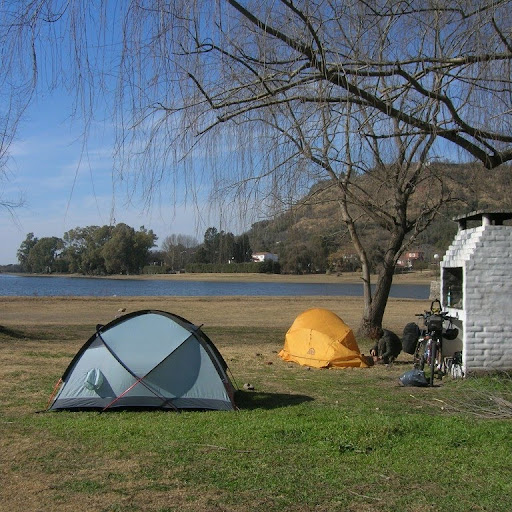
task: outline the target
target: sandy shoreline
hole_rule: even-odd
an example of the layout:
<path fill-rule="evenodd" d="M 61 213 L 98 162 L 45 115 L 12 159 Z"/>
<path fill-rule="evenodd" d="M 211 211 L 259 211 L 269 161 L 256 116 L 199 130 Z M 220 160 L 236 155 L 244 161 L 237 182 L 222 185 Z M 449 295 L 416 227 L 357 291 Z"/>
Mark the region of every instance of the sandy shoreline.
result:
<path fill-rule="evenodd" d="M 79 274 L 14 274 L 28 277 L 35 276 L 85 278 L 108 279 L 153 280 L 190 281 L 246 282 L 306 283 L 316 283 L 320 284 L 335 283 L 361 283 L 361 273 L 344 273 L 339 275 L 333 274 L 313 274 L 297 275 L 281 274 L 245 273 L 236 273 L 231 274 L 223 273 L 182 273 L 180 274 L 155 274 L 96 276 L 86 276 Z M 432 271 L 425 271 L 423 272 L 413 272 L 405 274 L 395 274 L 393 284 L 427 284 L 436 279 Z M 376 276 L 372 275 L 372 283 L 376 283 Z"/>

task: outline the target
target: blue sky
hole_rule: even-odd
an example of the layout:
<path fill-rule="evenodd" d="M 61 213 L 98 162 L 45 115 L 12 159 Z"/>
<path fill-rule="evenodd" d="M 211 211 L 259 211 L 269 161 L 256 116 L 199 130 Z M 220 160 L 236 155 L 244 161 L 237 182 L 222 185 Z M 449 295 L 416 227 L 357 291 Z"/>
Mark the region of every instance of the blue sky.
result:
<path fill-rule="evenodd" d="M 22 193 L 26 205 L 17 209 L 13 218 L 4 210 L 0 210 L 0 230 L 2 237 L 0 248 L 0 264 L 17 263 L 16 252 L 28 233 L 33 232 L 36 237 L 56 236 L 61 237 L 67 231 L 78 226 L 99 225 L 123 222 L 137 229 L 143 225 L 157 234 L 160 244 L 166 236 L 173 234 L 185 234 L 195 236 L 200 242 L 206 229 L 212 226 L 237 233 L 236 226 L 220 226 L 214 215 L 207 211 L 206 205 L 186 204 L 155 204 L 150 211 L 145 211 L 142 202 L 136 197 L 129 204 L 125 192 L 113 188 L 112 171 L 112 136 L 107 125 L 96 125 L 96 129 L 88 140 L 88 151 L 84 156 L 80 123 L 69 120 L 70 104 L 64 96 L 48 97 L 40 96 L 27 112 L 10 151 L 8 182 L 2 184 L 2 195 L 4 199 L 13 199 Z"/>

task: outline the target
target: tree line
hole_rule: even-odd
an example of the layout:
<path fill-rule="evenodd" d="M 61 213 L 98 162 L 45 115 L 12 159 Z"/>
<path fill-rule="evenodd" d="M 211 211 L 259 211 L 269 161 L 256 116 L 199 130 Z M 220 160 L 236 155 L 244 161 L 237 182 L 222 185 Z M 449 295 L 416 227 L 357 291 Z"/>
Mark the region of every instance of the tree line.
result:
<path fill-rule="evenodd" d="M 163 239 L 160 248 L 156 248 L 157 235 L 143 226 L 137 231 L 126 224 L 78 227 L 68 231 L 61 237 L 36 237 L 31 231 L 17 250 L 18 266 L 6 266 L 0 270 L 33 273 L 76 273 L 86 275 L 138 274 L 142 273 L 155 274 L 185 272 L 198 273 L 208 272 L 247 273 L 251 272 L 299 274 L 358 271 L 361 267 L 360 260 L 347 242 L 348 234 L 339 230 L 335 225 L 317 226 L 305 236 L 301 226 L 314 222 L 319 225 L 318 219 L 308 220 L 307 211 L 296 217 L 289 212 L 273 220 L 261 221 L 253 224 L 247 232 L 237 236 L 211 226 L 205 231 L 202 243 L 192 236 L 183 234 L 172 234 Z M 368 236 L 374 240 L 370 259 L 372 270 L 377 269 L 382 257 L 378 234 L 369 232 Z M 277 253 L 279 262 L 269 261 L 255 264 L 252 260 L 253 246 L 257 251 Z M 443 252 L 443 244 L 431 247 L 432 240 L 424 237 L 421 247 L 427 257 L 430 253 Z M 436 224 L 435 232 L 438 236 L 449 231 L 449 226 Z"/>
<path fill-rule="evenodd" d="M 60 238 L 55 236 L 38 238 L 33 233 L 29 233 L 18 249 L 17 254 L 18 261 L 23 272 L 38 273 L 50 273 L 54 272 L 67 273 L 79 273 L 89 275 L 132 274 L 140 273 L 141 269 L 146 265 L 150 249 L 154 246 L 158 237 L 152 230 L 148 230 L 142 226 L 138 231 L 122 222 L 114 226 L 95 226 L 79 227 L 69 230 Z"/>
<path fill-rule="evenodd" d="M 30 232 L 18 250 L 19 269 L 3 268 L 4 271 L 20 270 L 26 272 L 65 272 L 98 275 L 147 272 L 158 273 L 185 271 L 194 272 L 280 272 L 292 274 L 359 271 L 361 267 L 360 259 L 352 247 L 348 230 L 338 215 L 336 194 L 319 181 L 297 207 L 267 220 L 254 223 L 249 230 L 239 236 L 213 227 L 206 229 L 202 241 L 191 235 L 173 234 L 164 238 L 159 249 L 154 248 L 158 236 L 142 227 L 137 231 L 125 225 L 76 228 L 65 233 L 63 237 L 37 238 Z M 426 265 L 436 253 L 442 255 L 455 236 L 457 225 L 451 219 L 462 211 L 485 209 L 511 209 L 512 174 L 510 166 L 503 166 L 495 171 L 492 180 L 486 179 L 486 170 L 480 165 L 456 165 L 445 162 L 435 164 L 444 177 L 445 186 L 450 188 L 457 201 L 444 205 L 436 219 L 417 237 L 414 248 L 424 253 L 426 262 L 416 262 L 415 265 Z M 376 272 L 382 263 L 386 232 L 361 211 L 359 220 L 368 250 L 368 260 L 372 271 Z M 255 251 L 276 253 L 279 257 L 279 265 L 261 266 L 251 270 L 248 265 Z M 234 264 L 246 265 L 236 269 Z"/>
<path fill-rule="evenodd" d="M 137 230 L 123 223 L 114 225 L 78 227 L 65 232 L 62 238 L 54 236 L 37 238 L 32 232 L 28 233 L 17 252 L 20 271 L 30 273 L 76 273 L 88 275 L 140 274 L 149 267 L 159 268 L 158 272 L 175 272 L 184 270 L 188 265 L 217 265 L 250 263 L 252 258 L 252 251 L 247 234 L 236 236 L 229 232 L 220 231 L 213 227 L 207 228 L 202 244 L 190 235 L 170 235 L 164 239 L 160 250 L 152 250 L 156 245 L 158 238 L 154 232 L 142 226 Z"/>
<path fill-rule="evenodd" d="M 247 233 L 236 236 L 231 232 L 220 231 L 215 227 L 210 227 L 205 231 L 202 243 L 190 235 L 175 234 L 168 236 L 164 239 L 160 250 L 151 252 L 151 263 L 153 267 L 159 266 L 164 269 L 145 269 L 151 273 L 183 271 L 198 272 L 232 272 L 236 264 L 245 265 L 251 262 L 253 250 Z M 244 269 L 244 272 L 260 271 L 255 269 L 250 270 Z"/>

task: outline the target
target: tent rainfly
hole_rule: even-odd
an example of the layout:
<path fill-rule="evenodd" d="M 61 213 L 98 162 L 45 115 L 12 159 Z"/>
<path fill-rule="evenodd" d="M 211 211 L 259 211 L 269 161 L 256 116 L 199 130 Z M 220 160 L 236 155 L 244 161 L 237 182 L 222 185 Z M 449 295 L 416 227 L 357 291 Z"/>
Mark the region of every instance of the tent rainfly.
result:
<path fill-rule="evenodd" d="M 233 385 L 227 375 L 227 366 L 222 356 L 212 342 L 199 327 L 176 315 L 161 311 L 145 310 L 128 314 L 116 319 L 104 326 L 98 326 L 97 330 L 77 353 L 60 380 L 57 394 L 51 398 L 48 410 L 82 410 L 87 409 L 104 410 L 124 408 L 137 408 L 215 410 L 235 410 Z"/>
<path fill-rule="evenodd" d="M 284 347 L 278 355 L 285 361 L 289 361 L 316 368 L 343 367 L 368 367 L 365 358 L 361 355 L 352 330 L 334 313 L 328 310 L 320 308 L 314 308 L 301 313 L 295 320 L 286 334 Z"/>

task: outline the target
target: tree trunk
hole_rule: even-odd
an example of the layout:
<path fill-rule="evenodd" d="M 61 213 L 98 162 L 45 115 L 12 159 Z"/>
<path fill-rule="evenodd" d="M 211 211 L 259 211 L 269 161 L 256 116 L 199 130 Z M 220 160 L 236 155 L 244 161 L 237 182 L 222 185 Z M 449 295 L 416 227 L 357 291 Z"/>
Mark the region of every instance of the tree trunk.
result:
<path fill-rule="evenodd" d="M 364 302 L 363 320 L 359 329 L 358 334 L 365 336 L 370 336 L 375 329 L 372 327 L 373 321 L 371 320 L 373 316 L 372 309 L 373 302 L 372 297 L 370 267 L 367 254 L 361 242 L 353 220 L 348 211 L 347 198 L 344 188 L 340 188 L 343 194 L 343 199 L 340 204 L 343 218 L 349 232 L 351 240 L 360 260 L 362 268 L 363 292 Z M 382 311 L 381 322 L 383 313 Z"/>
<path fill-rule="evenodd" d="M 374 339 L 378 337 L 381 328 L 384 315 L 394 274 L 394 267 L 386 267 L 378 275 L 375 291 L 368 304 L 366 296 L 363 317 L 358 332 L 359 335 Z"/>
<path fill-rule="evenodd" d="M 383 319 L 388 300 L 396 266 L 396 262 L 405 236 L 405 230 L 397 227 L 392 235 L 384 257 L 384 260 L 378 275 L 374 294 L 371 297 L 371 291 L 368 272 L 368 286 L 371 300 L 367 301 L 366 288 L 364 294 L 364 299 L 365 303 L 363 317 L 358 332 L 359 335 L 374 339 L 379 337 Z"/>

